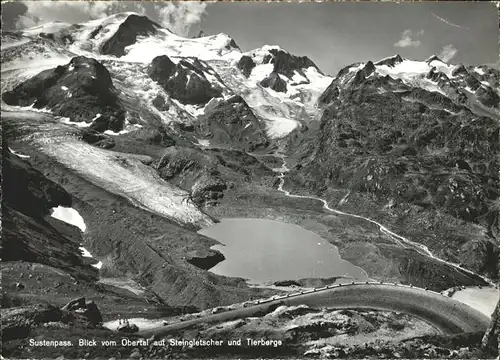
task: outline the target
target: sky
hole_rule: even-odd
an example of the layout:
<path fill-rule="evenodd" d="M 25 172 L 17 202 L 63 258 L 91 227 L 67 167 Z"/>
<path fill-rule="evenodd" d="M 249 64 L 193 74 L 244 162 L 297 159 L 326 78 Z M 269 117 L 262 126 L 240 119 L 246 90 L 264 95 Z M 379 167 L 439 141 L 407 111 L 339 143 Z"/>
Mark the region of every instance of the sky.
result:
<path fill-rule="evenodd" d="M 451 63 L 478 64 L 499 64 L 499 20 L 497 7 L 491 2 L 456 2 L 452 1 L 410 2 L 305 2 L 301 3 L 235 2 L 181 2 L 177 3 L 117 1 L 95 2 L 30 1 L 21 3 L 2 3 L 3 30 L 33 26 L 43 22 L 56 20 L 76 23 L 123 11 L 136 11 L 147 16 L 180 35 L 187 36 L 197 35 L 201 28 L 206 35 L 225 33 L 232 37 L 244 52 L 265 45 L 278 45 L 296 55 L 308 56 L 327 74 L 335 75 L 341 68 L 356 62 L 375 61 L 396 54 L 415 60 L 423 60 L 434 54 Z"/>

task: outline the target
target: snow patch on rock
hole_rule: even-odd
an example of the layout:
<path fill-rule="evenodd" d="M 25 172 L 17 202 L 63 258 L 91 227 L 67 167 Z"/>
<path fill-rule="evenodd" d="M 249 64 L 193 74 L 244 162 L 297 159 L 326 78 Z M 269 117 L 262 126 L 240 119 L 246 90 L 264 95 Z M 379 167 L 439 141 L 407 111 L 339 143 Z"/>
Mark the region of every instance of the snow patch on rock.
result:
<path fill-rule="evenodd" d="M 21 154 L 13 150 L 9 147 L 9 150 L 12 154 L 17 156 L 21 158 L 30 158 L 30 156 Z"/>
<path fill-rule="evenodd" d="M 86 225 L 83 218 L 81 216 L 78 211 L 70 207 L 65 207 L 60 206 L 52 208 L 51 216 L 57 219 L 77 227 L 84 233 L 86 229 Z"/>

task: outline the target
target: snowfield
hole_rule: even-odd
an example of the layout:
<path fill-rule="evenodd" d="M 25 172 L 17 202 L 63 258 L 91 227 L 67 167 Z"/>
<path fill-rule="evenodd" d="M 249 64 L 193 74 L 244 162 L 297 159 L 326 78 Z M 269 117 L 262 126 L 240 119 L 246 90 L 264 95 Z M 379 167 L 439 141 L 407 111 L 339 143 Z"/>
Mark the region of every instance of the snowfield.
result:
<path fill-rule="evenodd" d="M 51 216 L 57 219 L 77 227 L 83 232 L 87 231 L 86 230 L 86 225 L 83 218 L 78 212 L 78 211 L 70 207 L 65 207 L 60 206 L 52 208 Z"/>

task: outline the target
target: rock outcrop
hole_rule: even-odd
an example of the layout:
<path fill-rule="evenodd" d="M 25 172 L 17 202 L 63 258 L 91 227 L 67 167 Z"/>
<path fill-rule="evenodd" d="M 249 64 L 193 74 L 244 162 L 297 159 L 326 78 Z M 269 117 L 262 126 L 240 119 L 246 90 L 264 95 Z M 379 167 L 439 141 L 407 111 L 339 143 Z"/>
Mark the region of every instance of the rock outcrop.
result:
<path fill-rule="evenodd" d="M 147 36 L 156 34 L 161 27 L 160 25 L 152 21 L 148 17 L 130 14 L 119 26 L 117 31 L 101 46 L 100 50 L 101 54 L 112 55 L 119 57 L 125 55 L 125 48 L 130 45 L 134 44 L 139 36 Z M 99 27 L 96 31 L 100 31 Z"/>
<path fill-rule="evenodd" d="M 91 280 L 97 277 L 96 270 L 84 263 L 78 244 L 67 238 L 44 219 L 53 207 L 62 206 L 70 207 L 72 203 L 70 195 L 60 186 L 47 179 L 27 162 L 10 153 L 4 140 L 3 147 L 3 180 L 2 187 L 3 201 L 2 240 L 1 255 L 2 261 L 25 261 L 44 264 L 62 269 L 77 278 Z"/>
<path fill-rule="evenodd" d="M 397 55 L 384 59 L 380 61 L 376 62 L 376 65 L 384 65 L 386 66 L 393 67 L 398 64 L 402 62 L 403 62 L 403 58 L 398 54 Z"/>
<path fill-rule="evenodd" d="M 45 323 L 54 322 L 62 322 L 64 314 L 62 310 L 54 306 L 38 304 L 29 306 L 1 309 L 1 314 L 2 320 L 1 324 L 2 340 L 5 341 L 24 338 L 28 336 L 32 329 Z"/>
<path fill-rule="evenodd" d="M 500 183 L 497 176 L 500 169 L 499 157 L 491 155 L 500 153 L 499 124 L 494 118 L 475 114 L 460 102 L 437 92 L 432 92 L 407 85 L 398 80 L 368 74 L 373 73 L 373 67 L 368 63 L 353 76 L 344 71 L 344 76 L 350 76 L 351 81 L 341 84 L 341 79 L 335 79 L 320 99 L 324 110 L 319 128 L 315 133 L 308 132 L 317 139 L 291 145 L 294 152 L 304 160 L 291 177 L 317 195 L 328 194 L 328 188 L 343 188 L 362 194 L 356 201 L 351 196 L 350 211 L 373 219 L 378 210 L 374 204 L 368 211 L 363 202 L 386 204 L 389 198 L 395 204 L 393 212 L 407 220 L 392 225 L 407 236 L 416 238 L 439 254 L 465 266 L 474 271 L 496 277 L 497 267 L 483 249 L 498 247 L 498 241 L 492 235 L 497 224 L 495 199 L 499 196 Z M 440 221 L 433 220 L 438 213 L 448 215 Z M 476 223 L 488 230 L 481 232 L 476 230 Z"/>
<path fill-rule="evenodd" d="M 224 255 L 218 251 L 214 250 L 210 250 L 207 254 L 203 255 L 195 255 L 187 256 L 186 261 L 199 268 L 204 270 L 208 270 L 210 269 L 225 259 Z"/>
<path fill-rule="evenodd" d="M 46 70 L 16 86 L 13 90 L 3 93 L 2 98 L 7 104 L 21 106 L 32 106 L 37 109 L 47 108 L 55 115 L 69 118 L 70 121 L 92 123 L 91 128 L 97 131 L 102 132 L 106 130 L 119 131 L 123 129 L 125 113 L 118 100 L 117 91 L 114 87 L 110 74 L 104 65 L 94 59 L 81 56 L 73 58 L 67 65 L 57 67 L 53 69 Z"/>
<path fill-rule="evenodd" d="M 264 63 L 269 63 L 273 64 L 273 72 L 284 75 L 289 78 L 293 77 L 295 71 L 301 71 L 306 68 L 313 67 L 321 72 L 314 62 L 306 56 L 297 56 L 293 55 L 286 51 L 281 49 L 270 49 L 269 52 L 270 53 L 268 57 L 264 58 Z"/>
<path fill-rule="evenodd" d="M 86 301 L 84 297 L 72 300 L 62 307 L 62 310 L 79 314 L 86 319 L 86 321 L 94 326 L 100 324 L 103 320 L 101 312 L 97 306 L 94 301 Z"/>
<path fill-rule="evenodd" d="M 61 309 L 55 306 L 48 304 L 39 304 L 24 306 L 1 309 L 2 322 L 1 326 L 2 334 L 2 339 L 6 341 L 25 338 L 29 336 L 30 332 L 39 327 L 48 324 L 58 324 L 63 327 L 69 325 L 82 328 L 93 328 L 100 327 L 102 322 L 102 316 L 96 304 L 92 301 L 85 301 L 85 298 L 80 298 L 69 303 Z"/>
<path fill-rule="evenodd" d="M 246 55 L 242 56 L 238 62 L 237 66 L 242 72 L 245 76 L 245 77 L 249 77 L 253 69 L 256 65 L 252 58 L 249 56 Z"/>
<path fill-rule="evenodd" d="M 210 99 L 220 97 L 222 93 L 222 89 L 211 83 L 206 77 L 204 72 L 209 70 L 209 68 L 196 59 L 190 59 L 190 61 L 184 59 L 175 64 L 165 55 L 155 57 L 147 70 L 148 75 L 155 81 L 162 86 L 171 97 L 185 104 L 206 104 Z"/>
<path fill-rule="evenodd" d="M 260 85 L 267 88 L 271 88 L 273 90 L 277 92 L 285 92 L 287 91 L 287 87 L 286 83 L 277 73 L 273 72 L 271 74 L 260 82 Z"/>
<path fill-rule="evenodd" d="M 272 171 L 252 156 L 242 151 L 233 150 L 213 149 L 207 150 L 176 146 L 172 146 L 166 149 L 162 158 L 155 160 L 151 165 L 157 170 L 160 177 L 190 192 L 189 199 L 198 205 L 217 205 L 227 191 L 245 182 L 274 180 Z"/>

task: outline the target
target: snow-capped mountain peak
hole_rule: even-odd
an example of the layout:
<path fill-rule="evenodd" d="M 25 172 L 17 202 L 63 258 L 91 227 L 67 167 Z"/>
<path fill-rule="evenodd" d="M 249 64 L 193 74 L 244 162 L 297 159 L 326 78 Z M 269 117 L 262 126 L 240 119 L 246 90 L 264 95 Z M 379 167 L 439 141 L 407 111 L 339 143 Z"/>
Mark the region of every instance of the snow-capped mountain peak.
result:
<path fill-rule="evenodd" d="M 408 92 L 414 89 L 423 90 L 429 93 L 437 93 L 447 98 L 460 106 L 464 106 L 479 115 L 484 115 L 498 117 L 500 113 L 499 104 L 500 100 L 499 79 L 499 72 L 489 68 L 485 72 L 484 67 L 468 66 L 461 64 L 449 64 L 434 55 L 422 61 L 412 60 L 404 58 L 399 55 L 395 55 L 375 62 L 358 63 L 350 65 L 340 70 L 327 89 L 320 97 L 320 104 L 327 103 L 335 98 L 339 92 L 347 90 L 351 87 L 363 87 L 368 80 L 378 82 L 378 92 Z"/>
<path fill-rule="evenodd" d="M 229 35 L 222 33 L 193 38 L 181 37 L 144 16 L 131 12 L 125 12 L 78 24 L 59 22 L 48 23 L 18 32 L 2 34 L 2 58 L 3 92 L 45 70 L 69 64 L 72 58 L 79 56 L 95 59 L 106 67 L 117 90 L 118 100 L 131 123 L 145 125 L 150 121 L 194 123 L 215 105 L 235 96 L 239 96 L 264 126 L 268 137 L 279 138 L 318 117 L 318 106 L 338 92 L 353 86 L 363 86 L 366 81 L 389 77 L 394 90 L 386 88 L 379 91 L 400 91 L 413 88 L 439 93 L 461 103 L 490 113 L 499 111 L 495 101 L 499 95 L 495 76 L 488 69 L 447 64 L 434 55 L 423 61 L 406 59 L 397 54 L 375 62 L 356 63 L 341 70 L 335 78 L 325 75 L 310 58 L 293 54 L 277 45 L 267 45 L 244 53 Z M 106 113 L 95 108 L 90 119 L 82 120 L 91 123 L 95 113 Z M 57 84 L 59 90 L 69 84 Z"/>

